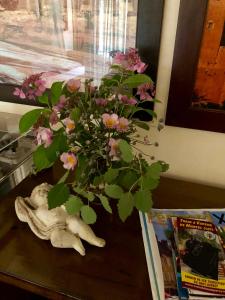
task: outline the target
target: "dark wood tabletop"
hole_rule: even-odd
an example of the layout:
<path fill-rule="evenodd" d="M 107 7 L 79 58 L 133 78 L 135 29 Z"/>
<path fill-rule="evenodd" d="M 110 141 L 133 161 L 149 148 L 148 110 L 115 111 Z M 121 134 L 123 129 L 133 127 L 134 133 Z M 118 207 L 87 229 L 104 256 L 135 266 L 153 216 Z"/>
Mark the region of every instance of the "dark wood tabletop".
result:
<path fill-rule="evenodd" d="M 27 178 L 6 196 L 0 199 L 0 281 L 27 291 L 52 299 L 84 299 L 135 300 L 139 299 L 143 300 L 151 299 L 151 293 L 140 223 L 137 211 L 129 218 L 125 224 L 121 222 L 117 216 L 113 216 L 102 210 L 98 207 L 98 218 L 97 223 L 93 227 L 96 234 L 106 240 L 106 246 L 103 248 L 98 248 L 85 243 L 86 253 L 85 257 L 80 256 L 74 249 L 60 249 L 52 247 L 50 241 L 40 240 L 34 235 L 26 223 L 23 223 L 18 220 L 15 213 L 14 204 L 17 195 L 28 196 L 35 185 L 48 180 L 49 183 L 54 182 L 53 173 L 50 171 L 38 175 Z"/>
<path fill-rule="evenodd" d="M 151 299 L 151 293 L 143 242 L 138 212 L 133 213 L 124 224 L 116 216 L 112 216 L 99 208 L 97 223 L 93 226 L 97 235 L 106 239 L 106 247 L 102 249 L 85 244 L 86 256 L 82 258 L 75 250 L 53 248 L 49 241 L 40 240 L 33 234 L 26 223 L 22 223 L 17 219 L 14 208 L 14 202 L 17 195 L 28 196 L 35 185 L 45 181 L 52 183 L 55 179 L 52 171 L 48 171 L 41 174 L 27 178 L 6 196 L 0 200 L 0 282 L 6 283 L 9 291 L 11 287 L 15 286 L 26 291 L 51 299 L 89 299 L 126 300 Z M 216 188 L 162 177 L 160 186 L 154 193 L 154 206 L 161 208 L 192 208 L 215 207 L 225 207 L 225 189 Z M 21 299 L 8 297 L 3 299 Z M 32 297 L 26 299 L 37 299 Z"/>

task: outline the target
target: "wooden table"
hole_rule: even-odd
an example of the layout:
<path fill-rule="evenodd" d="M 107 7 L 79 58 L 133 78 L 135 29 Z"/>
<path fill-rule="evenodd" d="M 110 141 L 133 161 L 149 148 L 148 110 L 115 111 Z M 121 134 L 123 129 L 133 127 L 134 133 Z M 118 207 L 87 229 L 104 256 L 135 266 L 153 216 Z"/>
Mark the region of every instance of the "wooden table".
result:
<path fill-rule="evenodd" d="M 34 186 L 46 180 L 51 183 L 54 179 L 53 173 L 50 171 L 36 177 L 27 178 L 6 196 L 0 200 L 0 282 L 6 283 L 8 286 L 0 286 L 0 293 L 6 289 L 8 294 L 6 298 L 0 298 L 1 300 L 20 299 L 26 300 L 23 292 L 19 299 L 18 291 L 11 292 L 11 286 L 19 287 L 20 289 L 52 299 L 63 299 L 124 300 L 151 299 L 151 293 L 142 236 L 138 213 L 134 213 L 124 225 L 117 217 L 112 216 L 104 211 L 99 215 L 97 224 L 94 227 L 95 232 L 101 237 L 106 239 L 106 248 L 98 248 L 85 243 L 86 253 L 85 257 L 80 256 L 74 249 L 61 249 L 53 248 L 49 241 L 40 240 L 32 233 L 27 224 L 19 221 L 15 215 L 14 206 L 14 202 L 17 195 L 25 196 L 29 195 Z M 33 299 L 29 293 L 26 299 Z"/>
<path fill-rule="evenodd" d="M 86 256 L 82 257 L 71 249 L 57 249 L 52 247 L 49 241 L 39 240 L 30 230 L 27 224 L 18 221 L 14 211 L 14 202 L 16 195 L 28 196 L 34 186 L 46 180 L 52 183 L 54 175 L 50 170 L 37 177 L 27 178 L 8 195 L 0 200 L 0 281 L 8 284 L 5 288 L 9 293 L 14 285 L 26 291 L 52 299 L 71 299 L 122 300 L 131 299 L 151 300 L 151 294 L 140 224 L 138 214 L 134 213 L 124 225 L 116 218 L 104 212 L 98 217 L 98 221 L 94 228 L 97 234 L 105 238 L 107 242 L 106 248 L 101 249 L 85 244 Z M 166 178 L 162 178 L 160 186 L 154 193 L 155 207 L 164 208 L 184 208 L 225 207 L 225 190 Z M 25 298 L 24 294 L 20 298 L 19 289 L 14 296 L 4 299 L 42 299 L 44 298 L 31 298 L 30 294 Z M 4 288 L 0 286 L 1 293 Z"/>

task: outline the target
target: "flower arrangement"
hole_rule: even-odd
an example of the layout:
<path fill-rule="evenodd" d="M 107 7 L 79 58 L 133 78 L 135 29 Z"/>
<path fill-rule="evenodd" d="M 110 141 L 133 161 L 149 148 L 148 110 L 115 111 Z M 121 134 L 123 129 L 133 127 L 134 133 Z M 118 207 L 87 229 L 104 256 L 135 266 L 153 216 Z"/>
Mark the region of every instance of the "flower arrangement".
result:
<path fill-rule="evenodd" d="M 139 111 L 143 111 L 156 119 L 156 114 L 152 110 L 139 107 L 139 102 L 151 101 L 156 102 L 154 98 L 154 86 L 151 78 L 143 73 L 146 68 L 146 64 L 142 62 L 136 49 L 130 48 L 126 53 L 118 52 L 114 55 L 113 63 L 110 67 L 110 73 L 103 77 L 99 86 L 95 87 L 92 79 L 82 82 L 78 79 L 72 79 L 67 82 L 54 82 L 50 89 L 46 89 L 43 73 L 33 75 L 24 81 L 21 88 L 16 88 L 14 92 L 18 97 L 32 99 L 37 98 L 45 107 L 32 110 L 22 116 L 19 126 L 20 132 L 24 133 L 33 128 L 38 146 L 33 155 L 33 161 L 37 172 L 50 167 L 60 159 L 66 174 L 53 186 L 48 195 L 48 201 L 49 209 L 64 205 L 69 214 L 80 213 L 81 217 L 88 225 L 96 221 L 95 203 L 99 201 L 108 213 L 112 213 L 111 201 L 116 202 L 120 218 L 124 221 L 132 212 L 135 207 L 142 212 L 148 212 L 152 205 L 152 190 L 156 188 L 159 182 L 160 174 L 168 169 L 168 165 L 161 161 L 150 164 L 144 158 L 146 154 L 138 151 L 138 143 L 152 145 L 147 138 L 141 139 L 137 132 L 137 126 L 149 131 L 148 123 L 135 119 L 134 114 Z M 68 174 L 73 174 L 73 182 L 68 182 Z"/>

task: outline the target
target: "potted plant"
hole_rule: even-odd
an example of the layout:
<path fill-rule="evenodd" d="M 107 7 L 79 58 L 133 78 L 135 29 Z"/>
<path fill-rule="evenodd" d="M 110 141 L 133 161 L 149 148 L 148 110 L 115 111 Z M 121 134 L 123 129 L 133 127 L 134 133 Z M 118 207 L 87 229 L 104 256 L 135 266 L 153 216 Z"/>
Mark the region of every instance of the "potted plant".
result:
<path fill-rule="evenodd" d="M 31 99 L 35 98 L 46 107 L 34 109 L 23 115 L 20 121 L 20 132 L 24 133 L 33 128 L 38 145 L 33 155 L 34 166 L 37 172 L 50 167 L 59 160 L 65 170 L 61 179 L 51 189 L 48 194 L 48 206 L 50 210 L 63 204 L 69 214 L 80 214 L 85 223 L 90 224 L 96 222 L 97 216 L 93 204 L 99 201 L 108 213 L 112 213 L 111 200 L 116 201 L 120 218 L 125 221 L 135 208 L 143 212 L 148 212 L 152 206 L 152 190 L 156 188 L 159 182 L 160 174 L 168 169 L 168 165 L 161 161 L 150 163 L 145 159 L 145 153 L 139 151 L 138 143 L 152 145 L 147 138 L 141 139 L 137 132 L 137 126 L 149 131 L 149 124 L 134 118 L 134 114 L 139 111 L 143 111 L 156 119 L 156 114 L 152 110 L 139 107 L 138 103 L 147 101 L 156 102 L 154 98 L 154 86 L 151 78 L 143 73 L 147 66 L 142 62 L 136 49 L 130 48 L 126 53 L 118 52 L 114 55 L 113 63 L 110 67 L 110 73 L 102 78 L 99 87 L 94 87 L 92 79 L 82 82 L 78 79 L 72 79 L 67 82 L 54 82 L 50 89 L 46 89 L 43 73 L 33 75 L 25 80 L 21 88 L 16 88 L 14 93 L 20 97 Z M 73 180 L 67 181 L 69 174 L 73 174 Z"/>

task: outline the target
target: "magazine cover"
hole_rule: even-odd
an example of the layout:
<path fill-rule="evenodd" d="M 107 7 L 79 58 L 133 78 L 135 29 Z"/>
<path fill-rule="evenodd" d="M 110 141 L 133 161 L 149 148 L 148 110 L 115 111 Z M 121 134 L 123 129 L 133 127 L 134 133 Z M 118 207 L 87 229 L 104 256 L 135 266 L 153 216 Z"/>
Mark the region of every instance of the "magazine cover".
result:
<path fill-rule="evenodd" d="M 172 246 L 173 227 L 171 221 L 171 217 L 176 217 L 198 219 L 205 220 L 211 222 L 217 227 L 222 246 L 224 247 L 225 241 L 225 209 L 186 209 L 188 210 L 180 209 L 152 209 L 150 214 L 140 214 L 142 229 L 148 267 L 153 298 L 158 300 L 171 299 L 225 299 L 225 296 L 218 294 L 214 294 L 189 288 L 184 290 L 177 279 L 182 277 L 175 266 L 177 263 L 176 254 L 173 253 L 174 250 Z M 219 265 L 218 268 L 219 276 L 224 276 L 225 272 L 225 268 Z M 179 297 L 181 295 L 177 292 L 184 291 L 183 298 Z"/>
<path fill-rule="evenodd" d="M 176 228 L 173 233 L 178 236 L 176 238 L 176 243 L 180 260 L 181 277 L 182 287 L 193 288 L 203 291 L 225 295 L 225 281 L 224 274 L 219 274 L 219 265 L 222 269 L 225 265 L 224 258 L 224 253 L 220 241 L 217 228 L 214 224 L 208 221 L 204 220 L 176 217 Z"/>

